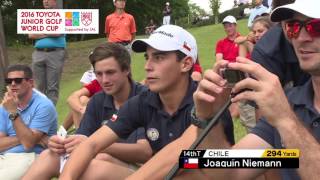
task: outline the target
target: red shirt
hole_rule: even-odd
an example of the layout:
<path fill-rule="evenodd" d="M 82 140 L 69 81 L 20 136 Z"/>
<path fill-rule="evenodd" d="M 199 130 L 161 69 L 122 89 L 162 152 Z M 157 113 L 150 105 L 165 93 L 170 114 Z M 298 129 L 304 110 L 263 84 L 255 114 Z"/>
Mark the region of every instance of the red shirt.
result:
<path fill-rule="evenodd" d="M 239 49 L 238 44 L 237 44 L 232 40 L 230 40 L 227 36 L 225 39 L 219 40 L 216 46 L 216 54 L 221 53 L 223 55 L 223 59 L 226 60 L 228 60 L 230 62 L 235 62 L 236 58 L 239 54 Z M 238 34 L 237 37 L 241 35 L 239 34 Z"/>
<path fill-rule="evenodd" d="M 202 73 L 202 68 L 199 61 L 197 60 L 195 64 L 193 66 L 193 72 L 197 72 Z"/>
<path fill-rule="evenodd" d="M 94 94 L 102 90 L 101 86 L 100 85 L 96 79 L 92 81 L 90 81 L 92 82 L 84 86 L 89 92 L 90 93 L 89 97 L 93 96 Z"/>
<path fill-rule="evenodd" d="M 120 14 L 116 13 L 113 13 L 107 16 L 105 22 L 105 33 L 109 35 L 108 38 L 108 42 L 120 42 L 131 41 L 132 39 L 132 34 L 136 32 L 136 26 L 135 21 L 133 16 L 124 12 L 125 13 Z"/>

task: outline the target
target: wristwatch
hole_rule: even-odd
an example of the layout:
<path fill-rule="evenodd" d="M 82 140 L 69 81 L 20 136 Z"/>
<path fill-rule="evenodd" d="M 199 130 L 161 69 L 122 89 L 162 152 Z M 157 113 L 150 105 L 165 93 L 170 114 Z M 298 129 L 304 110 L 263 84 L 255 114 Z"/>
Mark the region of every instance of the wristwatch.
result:
<path fill-rule="evenodd" d="M 14 113 L 9 113 L 9 118 L 11 121 L 15 121 L 20 115 L 19 112 L 12 112 Z"/>
<path fill-rule="evenodd" d="M 209 123 L 210 121 L 214 120 L 214 118 L 215 116 L 212 117 L 204 120 L 203 119 L 199 119 L 196 115 L 196 110 L 194 105 L 191 111 L 191 124 L 192 124 L 196 126 L 201 129 L 205 129 Z M 214 125 L 217 124 L 218 120 L 218 118 L 217 118 L 214 123 Z"/>

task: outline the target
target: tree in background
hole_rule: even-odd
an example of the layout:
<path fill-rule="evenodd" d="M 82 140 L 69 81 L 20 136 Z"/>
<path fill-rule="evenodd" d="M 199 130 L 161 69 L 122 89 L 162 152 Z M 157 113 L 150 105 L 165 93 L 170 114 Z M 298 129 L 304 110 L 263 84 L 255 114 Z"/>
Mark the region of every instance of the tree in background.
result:
<path fill-rule="evenodd" d="M 210 0 L 210 7 L 212 11 L 214 20 L 215 20 L 215 24 L 220 23 L 218 22 L 219 20 L 219 9 L 221 5 L 221 1 L 219 0 Z"/>
<path fill-rule="evenodd" d="M 190 3 L 192 4 L 189 4 L 190 17 L 192 22 L 192 24 L 195 24 L 198 20 L 199 22 L 200 17 L 204 17 L 208 15 L 207 14 L 204 9 L 200 8 L 199 6 L 194 3 Z"/>
<path fill-rule="evenodd" d="M 5 41 L 5 37 L 3 28 L 3 24 L 1 12 L 1 7 L 0 9 L 0 97 L 4 96 L 3 95 L 3 90 L 5 89 L 4 80 L 4 71 L 8 64 L 6 49 Z"/>

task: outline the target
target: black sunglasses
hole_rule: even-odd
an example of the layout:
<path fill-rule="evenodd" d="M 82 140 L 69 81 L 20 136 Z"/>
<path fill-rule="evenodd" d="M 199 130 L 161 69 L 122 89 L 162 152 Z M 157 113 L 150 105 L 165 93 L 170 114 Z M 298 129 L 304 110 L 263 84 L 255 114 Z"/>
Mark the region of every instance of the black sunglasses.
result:
<path fill-rule="evenodd" d="M 30 78 L 6 78 L 5 81 L 6 84 L 8 85 L 12 84 L 13 80 L 15 83 L 16 84 L 21 84 L 24 79 L 28 80 Z"/>

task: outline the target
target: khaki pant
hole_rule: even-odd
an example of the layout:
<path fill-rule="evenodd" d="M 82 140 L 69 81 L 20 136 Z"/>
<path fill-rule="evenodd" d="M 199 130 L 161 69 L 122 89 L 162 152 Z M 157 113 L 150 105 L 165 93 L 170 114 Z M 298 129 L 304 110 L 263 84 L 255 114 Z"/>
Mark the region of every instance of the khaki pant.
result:
<path fill-rule="evenodd" d="M 19 180 L 23 176 L 37 156 L 35 153 L 7 153 L 3 155 L 0 155 L 0 179 L 3 180 Z"/>
<path fill-rule="evenodd" d="M 243 126 L 247 129 L 247 132 L 250 132 L 253 127 L 255 127 L 256 123 L 255 107 L 252 106 L 245 101 L 240 101 L 239 103 L 239 107 L 240 121 Z"/>

